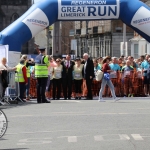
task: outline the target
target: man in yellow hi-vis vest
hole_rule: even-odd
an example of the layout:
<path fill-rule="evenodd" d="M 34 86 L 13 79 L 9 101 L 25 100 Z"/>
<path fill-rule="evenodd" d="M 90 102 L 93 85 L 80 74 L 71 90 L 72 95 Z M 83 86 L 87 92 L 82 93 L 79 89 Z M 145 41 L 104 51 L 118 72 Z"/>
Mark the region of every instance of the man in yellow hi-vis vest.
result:
<path fill-rule="evenodd" d="M 38 84 L 37 85 L 37 103 L 50 103 L 50 101 L 48 101 L 45 97 L 45 93 L 47 82 L 48 76 L 48 72 L 49 60 L 48 56 L 45 56 L 45 48 L 40 48 L 39 47 L 40 53 L 35 59 L 35 76 L 37 79 Z"/>

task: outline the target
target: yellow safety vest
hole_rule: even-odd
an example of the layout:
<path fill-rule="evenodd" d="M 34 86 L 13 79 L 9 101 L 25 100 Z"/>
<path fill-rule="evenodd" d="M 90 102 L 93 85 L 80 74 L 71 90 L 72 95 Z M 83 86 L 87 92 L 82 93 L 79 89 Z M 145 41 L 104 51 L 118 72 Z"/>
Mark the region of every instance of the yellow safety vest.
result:
<path fill-rule="evenodd" d="M 44 62 L 45 64 L 40 63 L 42 64 L 35 64 L 35 77 L 38 78 L 44 77 L 48 77 L 48 69 L 49 61 L 47 56 L 44 57 Z"/>
<path fill-rule="evenodd" d="M 16 68 L 17 73 L 15 75 L 15 82 L 25 82 L 25 78 L 24 80 L 22 69 L 25 65 L 19 64 L 16 66 L 17 70 Z"/>
<path fill-rule="evenodd" d="M 30 66 L 26 67 L 27 73 L 27 78 L 30 78 L 30 67 L 28 67 Z"/>

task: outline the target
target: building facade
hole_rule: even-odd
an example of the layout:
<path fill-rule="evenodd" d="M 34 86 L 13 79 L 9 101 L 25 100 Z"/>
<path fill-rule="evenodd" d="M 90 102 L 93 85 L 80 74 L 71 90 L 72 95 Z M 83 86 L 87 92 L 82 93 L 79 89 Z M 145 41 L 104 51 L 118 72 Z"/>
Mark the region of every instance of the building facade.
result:
<path fill-rule="evenodd" d="M 1 31 L 11 24 L 12 23 L 27 11 L 32 4 L 32 0 L 0 0 L 0 31 Z M 25 54 L 32 54 L 34 51 L 34 39 L 31 40 L 23 45 L 22 48 L 22 53 Z"/>
<path fill-rule="evenodd" d="M 75 37 L 77 40 L 77 55 L 82 56 L 84 52 L 88 52 L 91 57 L 96 58 L 102 56 L 107 56 L 107 55 L 119 57 L 121 54 L 120 46 L 120 42 L 123 42 L 123 24 L 121 20 L 103 20 L 99 21 L 87 21 L 89 22 L 83 21 L 76 21 L 75 24 Z M 129 41 L 129 40 L 132 36 L 133 38 L 133 30 L 127 26 L 126 29 L 126 41 Z M 129 42 L 128 45 L 127 49 L 128 53 L 126 54 L 130 54 L 131 50 L 131 43 Z"/>

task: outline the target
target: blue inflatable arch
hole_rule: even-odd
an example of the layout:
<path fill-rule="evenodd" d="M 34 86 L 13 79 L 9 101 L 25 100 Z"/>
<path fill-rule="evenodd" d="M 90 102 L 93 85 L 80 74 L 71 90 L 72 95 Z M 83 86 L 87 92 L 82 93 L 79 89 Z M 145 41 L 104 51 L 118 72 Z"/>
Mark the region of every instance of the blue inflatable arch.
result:
<path fill-rule="evenodd" d="M 8 43 L 10 51 L 21 51 L 21 46 L 35 36 L 36 34 L 52 24 L 57 21 L 64 21 L 71 20 L 75 21 L 84 20 L 102 20 L 121 19 L 122 21 L 133 29 L 149 42 L 150 42 L 150 9 L 147 5 L 142 2 L 138 0 L 43 0 L 35 4 L 23 15 L 5 29 L 0 33 L 0 44 L 7 45 Z"/>

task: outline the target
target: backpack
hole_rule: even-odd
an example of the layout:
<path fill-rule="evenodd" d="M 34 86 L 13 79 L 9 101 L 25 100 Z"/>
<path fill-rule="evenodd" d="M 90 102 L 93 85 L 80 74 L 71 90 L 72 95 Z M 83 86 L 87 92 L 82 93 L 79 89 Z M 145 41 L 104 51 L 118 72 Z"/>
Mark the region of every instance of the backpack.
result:
<path fill-rule="evenodd" d="M 97 70 L 97 72 L 95 74 L 96 81 L 100 81 L 102 78 L 104 73 L 100 70 Z"/>

